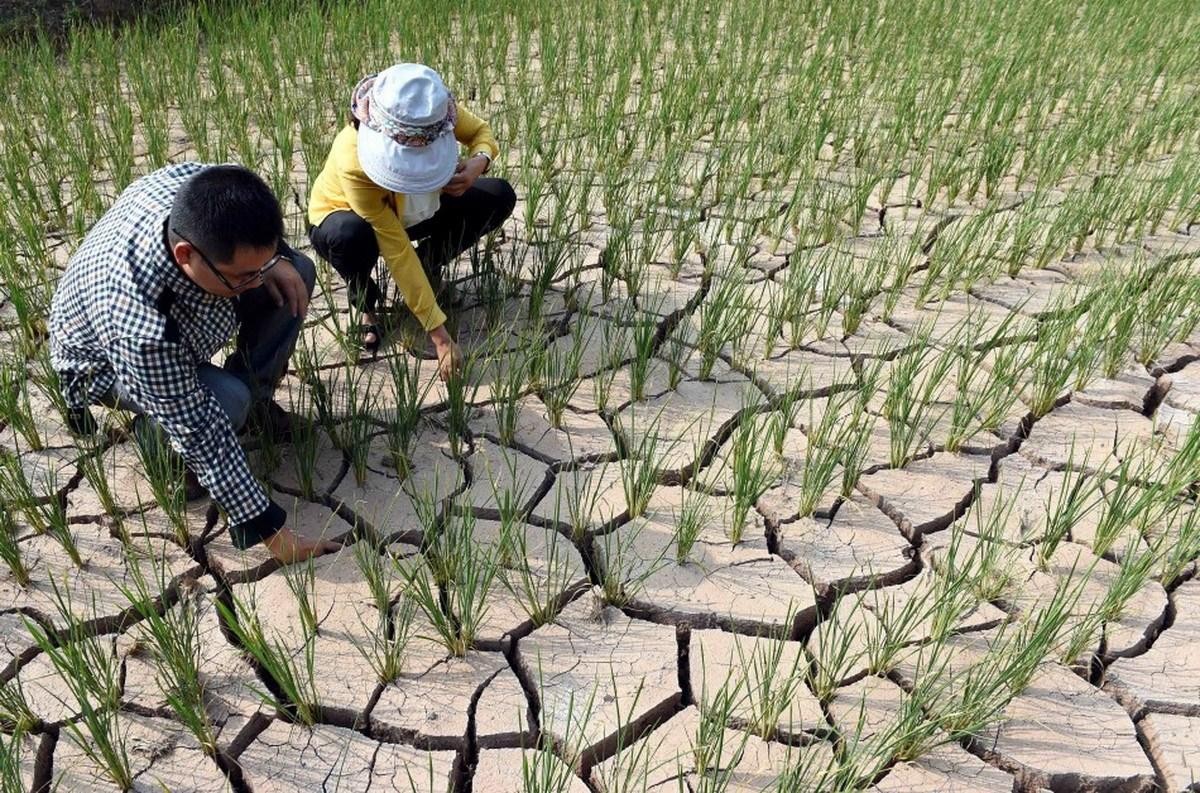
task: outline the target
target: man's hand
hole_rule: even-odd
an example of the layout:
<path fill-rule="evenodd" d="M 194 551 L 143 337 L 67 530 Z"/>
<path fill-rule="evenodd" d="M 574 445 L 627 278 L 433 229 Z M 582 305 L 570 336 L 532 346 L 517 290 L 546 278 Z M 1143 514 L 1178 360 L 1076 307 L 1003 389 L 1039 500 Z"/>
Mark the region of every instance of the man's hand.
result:
<path fill-rule="evenodd" d="M 341 544 L 322 540 L 309 540 L 298 535 L 286 528 L 282 528 L 264 541 L 273 558 L 285 565 L 288 565 L 328 553 L 335 553 L 342 548 Z"/>
<path fill-rule="evenodd" d="M 442 188 L 442 192 L 451 196 L 458 197 L 464 194 L 486 170 L 488 162 L 485 157 L 476 155 L 465 160 L 460 160 L 457 164 L 455 173 L 448 184 Z"/>
<path fill-rule="evenodd" d="M 461 370 L 463 363 L 463 359 L 461 349 L 451 337 L 443 324 L 429 333 L 433 343 L 437 355 L 439 376 L 442 382 L 446 382 Z"/>
<path fill-rule="evenodd" d="M 278 306 L 282 306 L 286 303 L 294 317 L 304 318 L 307 310 L 309 299 L 308 290 L 301 276 L 289 260 L 283 258 L 263 276 L 264 285 Z"/>

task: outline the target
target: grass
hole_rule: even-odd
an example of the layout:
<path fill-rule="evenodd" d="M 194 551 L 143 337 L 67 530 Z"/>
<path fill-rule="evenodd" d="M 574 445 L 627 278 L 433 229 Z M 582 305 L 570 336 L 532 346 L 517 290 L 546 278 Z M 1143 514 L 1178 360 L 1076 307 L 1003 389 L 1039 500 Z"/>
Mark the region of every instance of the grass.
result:
<path fill-rule="evenodd" d="M 439 522 L 433 531 L 427 528 L 427 544 L 421 564 L 400 568 L 409 594 L 435 633 L 426 637 L 442 644 L 452 656 L 462 657 L 473 647 L 489 610 L 488 595 L 497 575 L 496 550 L 476 543 L 473 538 L 474 518 L 472 512 L 449 510 L 444 520 Z M 431 496 L 423 495 L 427 517 L 431 508 Z"/>
<path fill-rule="evenodd" d="M 63 261 L 127 183 L 168 161 L 240 161 L 260 172 L 286 208 L 290 240 L 304 238 L 302 206 L 344 112 L 347 87 L 403 55 L 439 68 L 461 101 L 490 122 L 504 151 L 491 171 L 513 181 L 522 200 L 514 217 L 471 253 L 465 308 L 449 312 L 469 365 L 429 406 L 429 365 L 406 353 L 361 368 L 352 360 L 339 282 L 322 266 L 321 300 L 295 357 L 291 409 L 316 421 L 285 446 L 266 443 L 261 462 L 293 465 L 303 497 L 318 502 L 321 432 L 341 450 L 352 481 L 365 482 L 371 445 L 384 441 L 405 489 L 420 491 L 417 446 L 446 432 L 456 461 L 471 475 L 471 437 L 482 430 L 475 397 L 486 372 L 497 372 L 486 407 L 502 446 L 532 445 L 519 418 L 532 393 L 569 446 L 588 410 L 583 386 L 616 436 L 625 514 L 596 516 L 601 458 L 554 468 L 564 525 L 529 526 L 516 492 L 500 488 L 487 503 L 503 516 L 500 548 L 479 547 L 465 506 L 417 496 L 423 554 L 392 561 L 372 536 L 354 546 L 375 613 L 361 649 L 380 682 L 396 679 L 418 621 L 456 656 L 475 645 L 495 585 L 506 585 L 535 625 L 555 618 L 573 544 L 604 559 L 589 572 L 615 606 L 638 601 L 650 573 L 666 563 L 701 574 L 701 539 L 718 506 L 732 510 L 731 541 L 741 542 L 757 501 L 788 464 L 793 427 L 808 440 L 796 487 L 801 516 L 819 512 L 826 494 L 852 498 L 886 421 L 889 467 L 1028 430 L 1018 419 L 1046 417 L 1067 394 L 1167 368 L 1200 327 L 1200 287 L 1186 233 L 1200 220 L 1196 35 L 1200 18 L 1189 3 L 931 2 L 823 5 L 748 0 L 732 12 L 692 0 L 622 8 L 596 1 L 552 9 L 542 0 L 440 9 L 370 0 L 331 14 L 325 4 L 272 0 L 246 7 L 197 3 L 159 24 L 73 29 L 60 41 L 4 42 L 0 70 L 10 101 L 0 102 L 0 340 L 0 501 L 0 559 L 17 587 L 84 566 L 66 509 L 71 488 L 86 480 L 110 524 L 124 515 L 105 437 L 90 438 L 54 475 L 34 474 L 32 464 L 59 458 L 57 417 L 65 407 L 48 354 L 46 319 Z M 933 585 L 902 605 L 878 605 L 859 636 L 833 623 L 810 686 L 828 696 L 862 643 L 871 674 L 887 674 L 927 627 L 930 679 L 913 687 L 896 729 L 871 746 L 838 742 L 834 768 L 816 770 L 798 760 L 778 783 L 833 791 L 869 787 L 887 763 L 928 749 L 931 725 L 955 740 L 981 730 L 1048 657 L 1076 662 L 1151 577 L 1174 586 L 1200 555 L 1195 473 L 1200 430 L 1176 438 L 1159 422 L 1179 451 L 1162 467 L 1128 454 L 1096 473 L 1078 456 L 1037 490 L 1048 517 L 1017 549 L 1007 533 L 1028 483 L 975 507 L 952 527 Z M 969 608 L 1016 595 L 1012 552 L 1021 551 L 1046 573 L 1094 519 L 1094 551 L 1117 564 L 1111 589 L 1077 621 L 1066 585 L 1044 608 L 1015 621 L 986 663 L 960 673 L 940 668 L 943 646 Z M 288 568 L 304 636 L 277 636 L 246 601 L 222 603 L 272 702 L 290 719 L 312 723 L 320 709 L 312 681 L 319 628 L 310 566 Z M 695 391 L 721 379 L 784 395 L 739 416 L 720 450 L 685 427 Z M 185 711 L 196 697 L 185 685 L 190 617 L 174 609 L 140 615 L 163 649 L 162 681 Z M 179 544 L 195 546 L 174 463 L 162 445 L 140 450 L 153 496 Z M 722 707 L 695 737 L 696 790 L 732 786 Z M 683 488 L 660 549 L 638 534 L 657 488 Z M 78 729 L 110 736 L 96 758 L 123 785 L 118 722 L 100 706 Z M 570 781 L 540 744 L 528 755 L 526 787 L 553 791 Z M 692 480 L 717 451 L 728 469 L 727 491 L 709 492 Z M 28 531 L 63 545 L 66 563 L 34 565 Z M 656 420 L 627 408 L 651 398 L 664 369 L 670 410 Z M 695 454 L 676 471 L 661 470 L 678 433 L 689 435 Z M 77 682 L 95 703 L 105 702 L 102 660 Z M 104 645 L 83 639 L 55 649 L 68 667 Z M 125 583 L 143 605 L 162 582 L 150 580 Z M 807 416 L 799 394 L 828 400 Z M 625 790 L 644 783 L 628 763 Z"/>
<path fill-rule="evenodd" d="M 672 508 L 672 515 L 675 528 L 675 561 L 681 565 L 687 564 L 699 538 L 712 517 L 711 503 L 705 494 L 691 487 L 681 486 L 681 503 L 679 509 Z"/>
<path fill-rule="evenodd" d="M 130 790 L 134 783 L 125 728 L 118 717 L 121 700 L 121 668 L 112 638 L 92 636 L 75 613 L 70 590 L 59 586 L 56 580 L 51 578 L 54 606 L 65 627 L 57 636 L 38 623 L 25 617 L 26 628 L 66 686 L 66 692 L 79 707 L 79 717 L 65 723 L 65 729 L 87 758 L 97 766 L 119 790 Z M 92 613 L 97 613 L 94 600 L 91 605 Z"/>
<path fill-rule="evenodd" d="M 731 484 L 732 512 L 728 529 L 731 541 L 735 546 L 742 541 L 751 511 L 756 505 L 759 499 L 776 480 L 779 472 L 776 462 L 768 457 L 770 448 L 764 437 L 764 427 L 752 411 L 744 409 L 738 425 L 733 434 L 728 460 Z"/>
<path fill-rule="evenodd" d="M 251 588 L 247 597 L 242 597 L 231 590 L 228 602 L 218 599 L 217 607 L 220 617 L 245 654 L 251 659 L 269 683 L 264 686 L 252 686 L 252 690 L 269 706 L 306 726 L 315 725 L 320 707 L 320 698 L 316 685 L 315 634 L 309 633 L 298 649 L 276 630 L 270 630 L 262 623 L 255 591 Z"/>
<path fill-rule="evenodd" d="M 156 563 L 150 555 L 154 576 L 149 581 L 139 562 L 133 555 L 127 555 L 131 585 L 117 585 L 141 618 L 138 630 L 148 643 L 156 670 L 156 683 L 172 713 L 192 734 L 203 752 L 211 756 L 217 754 L 216 731 L 206 708 L 204 685 L 201 674 L 201 644 L 199 603 L 186 595 L 173 607 L 162 609 L 157 593 L 168 591 L 167 565 Z"/>

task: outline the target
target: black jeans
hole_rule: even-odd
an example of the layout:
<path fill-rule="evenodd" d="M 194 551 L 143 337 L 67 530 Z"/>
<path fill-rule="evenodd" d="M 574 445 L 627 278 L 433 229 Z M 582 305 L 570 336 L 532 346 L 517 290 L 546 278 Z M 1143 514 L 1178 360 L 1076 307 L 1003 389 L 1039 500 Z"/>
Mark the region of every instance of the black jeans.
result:
<path fill-rule="evenodd" d="M 438 289 L 445 266 L 479 239 L 502 224 L 511 215 L 517 197 L 510 184 L 503 179 L 482 177 L 460 197 L 441 195 L 439 210 L 433 216 L 407 229 L 409 239 L 418 242 L 415 248 L 433 288 Z M 318 227 L 310 228 L 309 235 L 316 252 L 332 266 L 347 283 L 349 301 L 360 310 L 374 313 L 382 295 L 373 274 L 380 254 L 373 227 L 355 212 L 346 210 L 330 213 Z"/>

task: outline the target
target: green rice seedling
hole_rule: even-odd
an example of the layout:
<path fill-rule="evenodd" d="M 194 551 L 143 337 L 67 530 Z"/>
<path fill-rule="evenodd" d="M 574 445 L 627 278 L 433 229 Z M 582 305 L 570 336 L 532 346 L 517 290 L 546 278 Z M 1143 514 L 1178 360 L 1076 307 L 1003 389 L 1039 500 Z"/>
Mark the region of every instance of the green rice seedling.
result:
<path fill-rule="evenodd" d="M 40 724 L 41 720 L 33 711 L 26 698 L 20 676 L 15 676 L 0 683 L 0 733 L 22 734 L 32 731 Z M 0 790 L 7 790 L 1 786 Z"/>
<path fill-rule="evenodd" d="M 692 353 L 692 349 L 685 342 L 682 330 L 683 325 L 679 325 L 667 335 L 663 345 L 664 357 L 667 363 L 668 388 L 676 391 L 686 375 L 686 365 Z"/>
<path fill-rule="evenodd" d="M 918 352 L 913 352 L 899 358 L 893 366 L 883 410 L 889 425 L 890 463 L 893 467 L 902 467 L 922 445 L 928 443 L 931 433 L 946 409 L 936 406 L 935 400 L 953 364 L 953 356 L 946 354 L 939 355 L 931 361 L 927 358 L 933 348 L 924 345 Z M 928 332 L 917 332 L 916 337 L 928 341 Z"/>
<path fill-rule="evenodd" d="M 27 484 L 23 487 L 16 485 L 18 495 L 15 505 L 25 504 L 25 517 L 39 533 L 51 537 L 58 542 L 73 564 L 82 569 L 85 565 L 66 512 L 65 499 L 60 490 L 57 471 L 53 466 L 46 466 L 38 489 L 45 495 L 34 499 L 32 487 Z M 14 491 L 3 479 L 26 478 L 20 462 L 7 457 L 4 466 L 7 470 L 0 479 L 0 495 Z"/>
<path fill-rule="evenodd" d="M 813 321 L 811 311 L 816 300 L 820 271 L 817 266 L 803 266 L 798 262 L 794 262 L 788 268 L 781 292 L 783 296 L 783 303 L 780 307 L 780 315 L 787 325 L 789 346 L 793 349 L 798 349 L 804 342 Z"/>
<path fill-rule="evenodd" d="M 550 423 L 553 427 L 561 429 L 563 416 L 569 403 L 581 384 L 580 371 L 584 350 L 585 334 L 581 332 L 572 333 L 572 344 L 568 347 L 557 344 L 550 345 L 546 350 L 545 363 L 542 386 L 539 392 L 539 396 L 545 405 Z"/>
<path fill-rule="evenodd" d="M 0 364 L 0 424 L 8 427 L 34 451 L 39 451 L 44 448 L 44 442 L 31 404 L 28 385 L 30 377 L 24 366 L 18 362 Z"/>
<path fill-rule="evenodd" d="M 643 558 L 644 551 L 639 546 L 639 540 L 646 524 L 637 520 L 597 537 L 604 561 L 600 576 L 600 583 L 605 603 L 618 608 L 626 607 L 638 598 L 646 583 L 667 564 L 665 557 L 669 549 L 665 546 L 652 558 Z"/>
<path fill-rule="evenodd" d="M 863 622 L 841 618 L 841 610 L 835 610 L 832 617 L 822 622 L 819 627 L 820 637 L 813 654 L 813 663 L 807 670 L 806 679 L 815 696 L 822 702 L 828 703 L 844 680 L 850 676 L 863 658 L 862 642 L 860 638 Z M 864 593 L 842 596 L 854 599 L 854 611 L 863 609 Z"/>
<path fill-rule="evenodd" d="M 180 545 L 186 548 L 190 539 L 190 532 L 187 519 L 186 499 L 182 483 L 184 479 L 184 461 L 168 444 L 165 434 L 158 426 L 149 420 L 139 417 L 134 424 L 134 447 L 155 501 L 163 512 Z"/>
<path fill-rule="evenodd" d="M 205 706 L 205 694 L 200 669 L 200 651 L 199 614 L 196 600 L 184 593 L 176 605 L 162 610 L 159 604 L 160 593 L 166 593 L 170 586 L 167 564 L 152 561 L 155 575 L 153 581 L 148 581 L 139 561 L 131 554 L 127 554 L 130 585 L 117 583 L 118 588 L 139 616 L 138 631 L 148 640 L 156 669 L 156 684 L 173 713 L 195 737 L 202 751 L 213 757 L 216 751 L 216 732 Z"/>
<path fill-rule="evenodd" d="M 1070 350 L 1075 337 L 1075 317 L 1071 315 L 1059 315 L 1042 321 L 1038 331 L 1038 336 L 1017 368 L 1028 373 L 1031 378 L 1028 391 L 1028 403 L 1035 418 L 1043 417 L 1052 409 L 1068 385 L 1076 376 L 1076 359 Z"/>
<path fill-rule="evenodd" d="M 700 379 L 710 378 L 718 356 L 727 346 L 744 336 L 752 318 L 753 305 L 746 292 L 744 282 L 734 273 L 729 273 L 716 278 L 712 289 L 698 309 L 698 322 L 696 344 L 701 356 L 699 368 Z"/>
<path fill-rule="evenodd" d="M 543 545 L 539 553 L 531 553 L 525 528 L 518 524 L 511 524 L 512 528 L 506 532 L 506 539 L 510 538 L 512 566 L 500 567 L 500 578 L 507 590 L 514 596 L 535 628 L 551 622 L 559 612 L 561 598 L 571 584 L 574 573 L 571 563 L 571 549 L 567 540 L 554 529 L 549 527 L 543 528 Z M 538 562 L 536 569 L 530 562 L 536 558 Z"/>
<path fill-rule="evenodd" d="M 315 636 L 310 634 L 299 650 L 293 649 L 288 642 L 276 632 L 269 636 L 260 619 L 255 593 L 252 588 L 248 599 L 244 599 L 231 590 L 228 602 L 217 600 L 217 608 L 222 620 L 240 647 L 272 682 L 280 693 L 279 698 L 268 689 L 253 686 L 252 690 L 268 706 L 288 715 L 304 726 L 314 725 L 320 708 L 320 698 L 316 683 Z"/>
<path fill-rule="evenodd" d="M 692 487 L 681 485 L 681 504 L 677 512 L 673 507 L 673 522 L 675 527 L 676 563 L 682 565 L 686 564 L 689 560 L 696 543 L 712 516 L 711 507 L 706 495 Z"/>
<path fill-rule="evenodd" d="M 302 385 L 294 391 L 293 408 L 298 419 L 292 422 L 290 443 L 292 451 L 291 458 L 297 484 L 303 497 L 311 500 L 316 497 L 317 467 L 320 448 L 320 437 L 317 422 L 308 420 L 311 413 L 312 396 L 310 390 Z"/>
<path fill-rule="evenodd" d="M 133 780 L 125 730 L 118 718 L 121 695 L 121 670 L 112 639 L 90 635 L 75 614 L 69 590 L 60 588 L 56 580 L 50 577 L 55 608 L 65 627 L 56 636 L 51 630 L 25 617 L 25 628 L 53 666 L 79 708 L 79 717 L 66 722 L 64 728 L 76 742 L 80 750 L 121 790 L 131 790 Z M 95 613 L 95 601 L 91 609 Z"/>
<path fill-rule="evenodd" d="M 24 557 L 21 545 L 16 538 L 17 528 L 10 513 L 6 510 L 0 512 L 0 560 L 6 565 L 13 580 L 20 588 L 28 587 L 31 582 L 30 568 Z"/>
<path fill-rule="evenodd" d="M 767 458 L 768 447 L 761 436 L 763 427 L 752 412 L 744 410 L 742 419 L 734 432 L 729 458 L 730 471 L 732 482 L 731 493 L 733 504 L 729 529 L 731 542 L 736 545 L 741 542 L 751 509 L 755 507 L 758 500 L 777 479 L 779 472 L 777 464 Z"/>
<path fill-rule="evenodd" d="M 642 401 L 646 396 L 646 386 L 653 358 L 658 328 L 657 319 L 652 313 L 636 311 L 632 319 L 632 339 L 634 355 L 629 365 L 631 400 L 635 402 Z"/>
<path fill-rule="evenodd" d="M 804 686 L 807 672 L 807 658 L 803 652 L 797 652 L 791 661 L 785 661 L 784 656 L 789 644 L 783 638 L 758 641 L 748 653 L 739 642 L 737 648 L 739 667 L 747 672 L 746 703 L 750 714 L 747 727 L 751 732 L 764 740 L 769 740 L 777 732 L 781 719 Z M 791 608 L 784 624 L 791 624 L 793 616 Z M 788 724 L 789 731 L 801 725 Z"/>
<path fill-rule="evenodd" d="M 794 381 L 800 385 L 787 391 L 777 400 L 771 413 L 770 426 L 771 446 L 777 457 L 783 457 L 788 434 L 795 426 L 800 406 L 800 395 L 811 382 L 806 371 L 798 374 Z"/>
<path fill-rule="evenodd" d="M 394 607 L 390 606 L 379 612 L 376 626 L 363 625 L 371 639 L 368 646 L 356 644 L 356 648 L 371 667 L 380 683 L 386 685 L 398 679 L 401 674 L 412 633 L 417 604 L 409 597 L 401 596 Z"/>
<path fill-rule="evenodd" d="M 695 734 L 690 737 L 690 759 L 701 788 L 709 793 L 718 793 L 728 788 L 736 768 L 742 760 L 750 734 L 742 731 L 733 745 L 727 745 L 730 721 L 733 713 L 744 697 L 742 690 L 743 678 L 734 683 L 731 679 L 732 671 L 711 697 L 703 690 L 699 701 L 704 704 L 700 709 L 700 715 Z"/>
<path fill-rule="evenodd" d="M 1135 327 L 1133 345 L 1136 352 L 1134 360 L 1143 365 L 1148 365 L 1158 358 L 1167 345 L 1181 336 L 1185 337 L 1196 326 L 1194 302 L 1200 295 L 1200 283 L 1191 273 L 1168 270 L 1157 272 L 1141 296 L 1139 317 Z"/>
<path fill-rule="evenodd" d="M 850 498 L 865 466 L 867 456 L 877 420 L 877 415 L 860 410 L 852 414 L 849 420 L 841 429 L 837 446 L 840 451 L 838 460 L 842 471 L 839 495 L 843 498 Z"/>
<path fill-rule="evenodd" d="M 1100 507 L 1103 497 L 1101 488 L 1104 477 L 1100 475 L 1092 475 L 1072 467 L 1074 452 L 1072 448 L 1061 487 L 1051 492 L 1044 500 L 1047 521 L 1034 555 L 1034 560 L 1039 569 L 1046 570 L 1057 548 L 1079 522 L 1094 510 Z M 1086 456 L 1082 465 L 1087 466 Z"/>
<path fill-rule="evenodd" d="M 655 417 L 646 427 L 639 429 L 636 411 L 629 411 L 628 430 L 623 416 L 618 416 L 614 422 L 614 431 L 627 447 L 619 462 L 620 474 L 629 517 L 636 518 L 644 514 L 659 479 L 657 464 L 659 457 L 659 417 Z"/>
<path fill-rule="evenodd" d="M 367 479 L 372 437 L 377 431 L 372 415 L 378 398 L 370 369 L 362 369 L 348 356 L 342 371 L 342 412 L 344 417 L 333 436 L 336 444 L 348 460 L 357 485 L 361 487 Z"/>
<path fill-rule="evenodd" d="M 1140 536 L 1148 535 L 1152 527 L 1167 519 L 1175 507 L 1175 495 L 1178 489 L 1170 486 L 1149 481 L 1147 466 L 1135 456 L 1123 458 L 1116 468 L 1115 474 L 1108 479 L 1106 491 L 1102 501 L 1092 544 L 1093 551 L 1099 556 L 1107 555 L 1124 532 Z M 1149 482 L 1143 486 L 1135 482 Z"/>
<path fill-rule="evenodd" d="M 814 402 L 810 401 L 808 407 L 807 437 L 808 447 L 800 475 L 800 493 L 797 508 L 801 517 L 809 516 L 814 512 L 835 476 L 844 451 L 840 440 L 845 428 L 851 426 L 853 421 L 845 423 L 840 411 L 851 399 L 841 395 L 829 397 L 824 411 L 818 420 L 814 414 Z"/>
<path fill-rule="evenodd" d="M 503 445 L 510 445 L 515 441 L 518 417 L 520 413 L 518 401 L 523 394 L 528 372 L 527 356 L 523 348 L 509 355 L 502 370 L 493 381 L 491 394 L 492 400 L 491 405 L 497 429 L 497 437 Z"/>
<path fill-rule="evenodd" d="M 316 599 L 316 574 L 314 562 L 311 558 L 304 562 L 283 567 L 283 574 L 287 585 L 296 601 L 297 609 L 306 639 L 310 640 L 316 637 L 319 631 L 319 620 Z"/>
<path fill-rule="evenodd" d="M 978 541 L 965 567 L 971 571 L 970 585 L 977 598 L 984 602 L 996 602 L 1008 594 L 1017 583 L 1016 574 L 1012 565 L 1014 553 L 1005 543 L 1005 528 L 1009 521 L 1016 503 L 1016 496 L 1000 493 L 993 499 L 989 509 L 985 510 L 980 506 L 979 485 L 972 508 L 975 530 Z M 1016 492 L 1021 491 L 1024 480 L 1016 487 Z"/>
<path fill-rule="evenodd" d="M 648 793 L 652 773 L 660 769 L 651 765 L 657 751 L 662 744 L 662 739 L 655 739 L 654 734 L 635 741 L 627 730 L 619 730 L 616 739 L 616 750 L 612 758 L 601 766 L 594 768 L 594 774 L 600 780 L 602 789 L 610 793 Z M 632 722 L 643 693 L 644 680 L 639 680 L 631 702 L 624 708 L 620 697 L 614 698 L 613 705 L 616 712 L 615 724 L 626 725 Z M 610 669 L 610 681 L 616 690 L 616 670 Z"/>
<path fill-rule="evenodd" d="M 411 472 L 412 445 L 418 430 L 421 418 L 421 408 L 430 384 L 421 387 L 419 367 L 407 356 L 399 355 L 389 358 L 389 370 L 395 395 L 395 414 L 387 424 L 387 437 L 388 449 L 393 466 L 403 479 Z"/>
<path fill-rule="evenodd" d="M 1158 553 L 1159 565 L 1156 576 L 1166 587 L 1179 579 L 1195 558 L 1200 557 L 1200 512 L 1188 505 L 1182 505 L 1173 512 L 1163 528 L 1163 533 L 1153 547 Z"/>
<path fill-rule="evenodd" d="M 537 747 L 523 750 L 522 773 L 523 791 L 535 791 L 539 793 L 562 793 L 578 784 L 573 771 L 581 765 L 582 752 L 587 742 L 587 727 L 592 721 L 596 706 L 597 684 L 595 682 L 581 707 L 577 707 L 576 692 L 571 690 L 566 699 L 564 718 L 558 715 L 563 710 L 542 708 L 543 723 L 536 739 Z M 540 702 L 547 702 L 553 695 L 547 692 L 541 667 L 539 662 L 537 688 Z"/>
<path fill-rule="evenodd" d="M 444 524 L 425 548 L 424 563 L 401 569 L 409 595 L 425 615 L 436 635 L 428 637 L 443 644 L 453 656 L 462 657 L 472 648 L 489 609 L 487 598 L 492 584 L 497 574 L 496 549 L 477 544 L 473 539 L 474 515 L 468 511 L 450 511 Z"/>
<path fill-rule="evenodd" d="M 940 642 L 954 631 L 965 617 L 970 615 L 980 604 L 974 588 L 976 568 L 980 563 L 976 553 L 967 554 L 962 551 L 962 543 L 965 533 L 960 523 L 952 529 L 949 546 L 935 567 L 937 573 L 934 577 L 933 600 L 929 613 L 930 625 L 929 633 L 934 642 Z"/>
<path fill-rule="evenodd" d="M 938 672 L 927 669 L 910 692 L 902 697 L 898 710 L 891 718 L 883 733 L 876 738 L 871 749 L 889 762 L 909 762 L 927 754 L 947 740 L 940 730 L 940 725 L 927 714 L 926 707 L 936 694 L 936 689 L 943 685 Z"/>
<path fill-rule="evenodd" d="M 446 426 L 452 454 L 457 458 L 463 456 L 470 437 L 469 423 L 472 404 L 474 400 L 479 386 L 477 366 L 477 349 L 464 355 L 462 367 L 446 381 Z"/>
<path fill-rule="evenodd" d="M 1123 552 L 1118 570 L 1103 598 L 1096 608 L 1100 620 L 1105 623 L 1111 623 L 1121 619 L 1129 603 L 1145 586 L 1152 578 L 1160 557 L 1159 548 L 1138 549 L 1138 540 L 1135 538 L 1130 540 Z"/>
<path fill-rule="evenodd" d="M 391 564 L 385 562 L 383 553 L 378 546 L 376 536 L 364 536 L 353 544 L 353 552 L 356 564 L 371 595 L 373 604 L 378 612 L 382 614 L 389 610 L 393 597 L 392 592 L 397 582 L 396 573 Z"/>
<path fill-rule="evenodd" d="M 116 496 L 111 483 L 105 463 L 107 455 L 106 444 L 98 438 L 90 437 L 81 440 L 80 444 L 84 451 L 78 461 L 84 479 L 95 494 L 105 514 L 119 522 L 123 515 L 123 511 L 117 502 Z"/>
<path fill-rule="evenodd" d="M 917 595 L 905 599 L 903 605 L 897 606 L 894 599 L 886 598 L 876 601 L 873 611 L 878 625 L 864 632 L 868 673 L 874 675 L 884 675 L 894 667 L 897 659 L 906 646 L 920 636 L 920 628 L 935 606 L 935 587 L 923 587 Z"/>

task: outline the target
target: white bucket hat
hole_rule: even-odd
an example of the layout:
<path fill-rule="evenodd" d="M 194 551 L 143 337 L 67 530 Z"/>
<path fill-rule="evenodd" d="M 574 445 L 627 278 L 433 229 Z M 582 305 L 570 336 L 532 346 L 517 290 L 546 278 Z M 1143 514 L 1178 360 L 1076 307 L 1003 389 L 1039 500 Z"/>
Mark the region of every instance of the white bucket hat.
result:
<path fill-rule="evenodd" d="M 352 92 L 351 113 L 359 122 L 357 147 L 360 163 L 367 176 L 378 185 L 396 193 L 424 193 L 440 190 L 454 174 L 458 158 L 458 145 L 453 133 L 457 117 L 454 98 L 435 71 L 421 64 L 401 63 L 361 80 Z"/>

